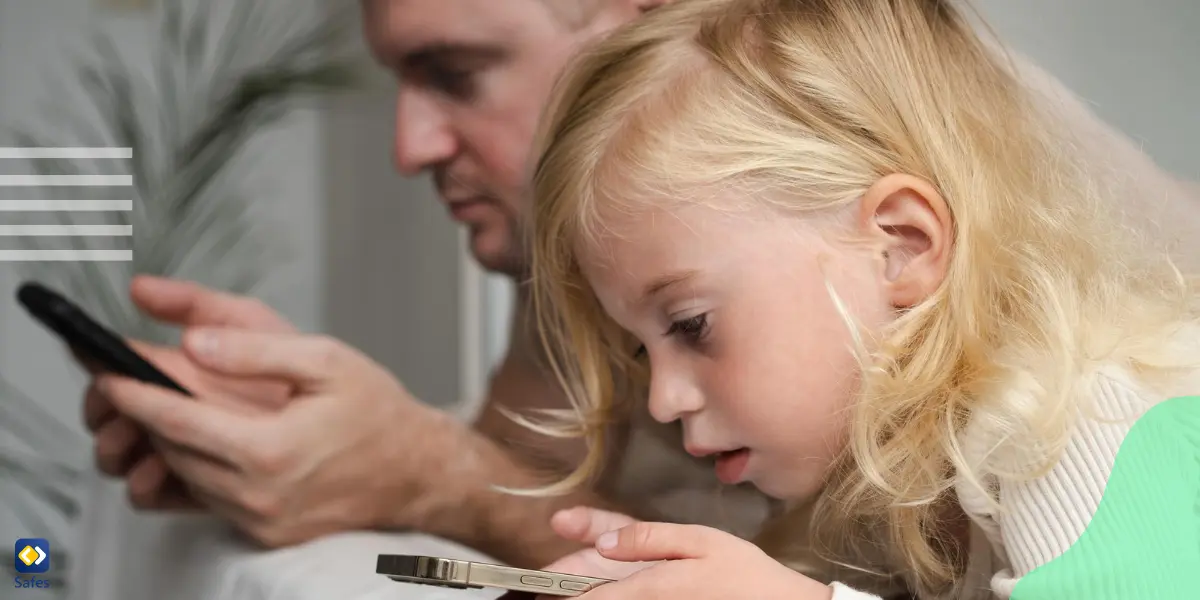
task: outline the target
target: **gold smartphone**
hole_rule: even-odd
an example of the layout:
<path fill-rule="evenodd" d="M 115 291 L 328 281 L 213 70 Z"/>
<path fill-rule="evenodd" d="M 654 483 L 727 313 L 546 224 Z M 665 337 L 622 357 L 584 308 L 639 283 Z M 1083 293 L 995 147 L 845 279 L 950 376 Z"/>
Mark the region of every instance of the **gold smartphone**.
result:
<path fill-rule="evenodd" d="M 613 581 L 610 580 L 536 570 L 524 569 L 470 561 L 427 556 L 380 554 L 377 559 L 376 572 L 397 581 L 464 589 L 489 587 L 521 592 L 559 596 L 578 596 L 598 585 Z"/>

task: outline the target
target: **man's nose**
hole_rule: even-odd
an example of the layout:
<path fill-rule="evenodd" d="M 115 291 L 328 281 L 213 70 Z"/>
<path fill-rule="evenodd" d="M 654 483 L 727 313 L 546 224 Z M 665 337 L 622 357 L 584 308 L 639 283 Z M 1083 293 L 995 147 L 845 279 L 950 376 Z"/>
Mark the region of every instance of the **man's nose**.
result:
<path fill-rule="evenodd" d="M 397 170 L 404 175 L 413 176 L 433 166 L 448 161 L 457 151 L 457 141 L 446 115 L 430 100 L 423 98 L 418 94 L 401 89 L 397 97 L 396 107 L 394 145 L 394 160 Z"/>

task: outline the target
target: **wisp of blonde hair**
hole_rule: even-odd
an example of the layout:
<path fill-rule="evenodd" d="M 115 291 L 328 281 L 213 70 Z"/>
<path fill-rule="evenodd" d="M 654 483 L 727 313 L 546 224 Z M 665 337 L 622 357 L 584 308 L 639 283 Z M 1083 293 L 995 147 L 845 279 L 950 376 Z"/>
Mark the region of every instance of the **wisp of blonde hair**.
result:
<path fill-rule="evenodd" d="M 791 540 L 798 548 L 827 553 L 832 563 L 892 569 L 923 594 L 946 589 L 955 582 L 962 558 L 941 524 L 956 481 L 967 480 L 989 491 L 987 477 L 1029 477 L 1045 473 L 1061 451 L 1082 404 L 1076 393 L 1080 377 L 1101 360 L 1120 360 L 1142 372 L 1171 371 L 1186 362 L 1159 343 L 1196 318 L 1191 287 L 1166 258 L 1121 223 L 1111 199 L 1025 89 L 1011 65 L 981 39 L 961 9 L 943 0 L 679 0 L 616 32 L 577 57 L 560 83 L 538 145 L 532 249 L 533 298 L 544 345 L 574 409 L 521 420 L 549 435 L 585 437 L 590 453 L 578 470 L 554 485 L 527 493 L 554 494 L 585 483 L 602 467 L 608 425 L 624 417 L 648 377 L 647 367 L 630 357 L 637 344 L 606 315 L 581 272 L 579 255 L 605 231 L 603 207 L 635 209 L 638 202 L 710 202 L 704 190 L 740 188 L 746 198 L 799 220 L 851 207 L 874 182 L 891 173 L 907 173 L 930 182 L 950 207 L 954 225 L 951 263 L 942 286 L 925 301 L 902 311 L 885 331 L 863 332 L 861 379 L 851 406 L 848 445 L 801 525 L 813 538 Z M 968 463 L 958 443 L 967 421 L 984 423 L 1001 446 L 1020 452 L 989 464 Z M 871 542 L 887 548 L 887 565 L 864 565 Z"/>

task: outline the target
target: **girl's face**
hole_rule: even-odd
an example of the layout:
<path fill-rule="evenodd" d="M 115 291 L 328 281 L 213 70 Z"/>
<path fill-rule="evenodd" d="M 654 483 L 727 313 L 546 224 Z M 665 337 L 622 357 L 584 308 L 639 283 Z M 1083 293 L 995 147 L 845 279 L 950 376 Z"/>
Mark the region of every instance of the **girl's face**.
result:
<path fill-rule="evenodd" d="M 828 291 L 831 285 L 853 319 L 868 333 L 892 319 L 900 278 L 879 248 L 904 251 L 905 235 L 894 236 L 874 218 L 862 220 L 878 230 L 877 244 L 842 242 L 792 218 L 763 208 L 732 213 L 694 204 L 684 208 L 605 215 L 608 234 L 581 255 L 583 271 L 607 314 L 642 343 L 651 371 L 649 411 L 660 422 L 682 421 L 686 451 L 694 455 L 715 457 L 718 477 L 727 484 L 749 481 L 771 497 L 800 500 L 815 495 L 847 436 L 846 410 L 855 391 L 859 370 L 849 330 Z"/>
<path fill-rule="evenodd" d="M 686 450 L 696 456 L 715 456 L 718 477 L 727 484 L 749 481 L 776 498 L 803 498 L 814 494 L 845 439 L 846 425 L 843 415 L 855 387 L 857 369 L 848 329 L 826 287 L 830 283 L 853 315 L 869 328 L 887 320 L 891 308 L 872 276 L 872 257 L 863 249 L 833 244 L 791 219 L 763 212 L 730 214 L 698 205 L 670 212 L 653 212 L 609 221 L 610 229 L 621 233 L 608 237 L 584 259 L 584 272 L 609 316 L 642 341 L 651 369 L 650 412 L 659 422 L 682 421 Z"/>

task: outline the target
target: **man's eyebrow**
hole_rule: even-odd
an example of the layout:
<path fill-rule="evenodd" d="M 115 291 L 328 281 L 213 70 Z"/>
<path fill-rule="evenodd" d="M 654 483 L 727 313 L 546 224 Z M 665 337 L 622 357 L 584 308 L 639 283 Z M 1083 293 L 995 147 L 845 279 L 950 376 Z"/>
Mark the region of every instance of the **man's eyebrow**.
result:
<path fill-rule="evenodd" d="M 483 65 L 499 61 L 507 56 L 507 51 L 499 46 L 480 43 L 445 42 L 431 42 L 416 46 L 399 54 L 398 59 L 399 66 L 406 69 L 417 69 L 430 65 L 446 62 Z"/>
<path fill-rule="evenodd" d="M 684 270 L 664 275 L 656 278 L 650 282 L 644 287 L 639 303 L 646 303 L 653 297 L 674 286 L 684 283 L 697 276 L 699 272 L 695 270 Z"/>

